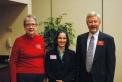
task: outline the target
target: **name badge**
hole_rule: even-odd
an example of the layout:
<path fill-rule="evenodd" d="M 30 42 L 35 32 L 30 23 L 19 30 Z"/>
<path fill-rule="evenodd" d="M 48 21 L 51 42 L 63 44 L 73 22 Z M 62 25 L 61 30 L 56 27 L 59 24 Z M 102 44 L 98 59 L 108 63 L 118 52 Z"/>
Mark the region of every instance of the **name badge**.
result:
<path fill-rule="evenodd" d="M 34 46 L 38 49 L 42 49 L 40 44 L 37 44 Z"/>
<path fill-rule="evenodd" d="M 50 59 L 57 59 L 57 56 L 55 55 L 50 55 Z"/>
<path fill-rule="evenodd" d="M 104 46 L 104 41 L 98 41 L 97 44 L 99 46 Z"/>

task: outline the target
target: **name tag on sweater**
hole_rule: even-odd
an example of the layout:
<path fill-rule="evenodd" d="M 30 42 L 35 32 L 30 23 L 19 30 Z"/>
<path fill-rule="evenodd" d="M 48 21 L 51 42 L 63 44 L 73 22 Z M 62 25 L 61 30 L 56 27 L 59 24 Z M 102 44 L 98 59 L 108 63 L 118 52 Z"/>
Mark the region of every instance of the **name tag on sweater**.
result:
<path fill-rule="evenodd" d="M 50 55 L 50 59 L 57 59 L 57 56 L 55 55 Z"/>
<path fill-rule="evenodd" d="M 37 49 L 42 49 L 40 44 L 36 44 L 38 45 L 35 45 Z"/>

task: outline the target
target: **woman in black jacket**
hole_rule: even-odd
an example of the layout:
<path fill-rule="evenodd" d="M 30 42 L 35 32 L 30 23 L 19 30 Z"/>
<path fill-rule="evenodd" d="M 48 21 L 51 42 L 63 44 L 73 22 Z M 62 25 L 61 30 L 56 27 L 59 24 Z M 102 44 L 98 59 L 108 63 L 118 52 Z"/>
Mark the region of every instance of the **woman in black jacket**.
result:
<path fill-rule="evenodd" d="M 76 70 L 75 66 L 76 64 L 76 55 L 74 51 L 69 49 L 69 44 L 70 46 L 68 35 L 65 31 L 61 30 L 59 31 L 58 31 L 54 41 L 56 42 L 54 42 L 54 46 L 53 50 L 50 50 L 50 51 L 46 53 L 46 57 L 45 62 L 46 60 L 45 64 L 46 62 L 45 66 L 46 64 L 46 74 L 49 82 L 75 82 Z"/>

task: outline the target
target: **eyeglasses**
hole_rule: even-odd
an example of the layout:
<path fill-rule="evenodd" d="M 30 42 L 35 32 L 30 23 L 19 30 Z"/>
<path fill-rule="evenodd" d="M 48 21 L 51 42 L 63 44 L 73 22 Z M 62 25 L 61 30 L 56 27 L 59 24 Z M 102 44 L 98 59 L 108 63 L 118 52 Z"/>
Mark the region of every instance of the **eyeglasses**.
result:
<path fill-rule="evenodd" d="M 37 24 L 31 23 L 27 24 L 23 24 L 27 27 L 33 26 L 33 27 L 37 26 Z"/>

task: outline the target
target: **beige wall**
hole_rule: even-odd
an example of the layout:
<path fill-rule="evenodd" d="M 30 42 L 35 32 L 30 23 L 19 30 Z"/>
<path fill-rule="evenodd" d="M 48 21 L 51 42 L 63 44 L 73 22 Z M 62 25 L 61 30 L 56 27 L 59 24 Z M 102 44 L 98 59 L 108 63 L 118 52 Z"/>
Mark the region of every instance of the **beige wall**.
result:
<path fill-rule="evenodd" d="M 76 1 L 72 0 L 52 0 L 52 12 L 53 17 L 55 17 L 64 14 L 62 13 L 67 13 L 66 17 L 65 15 L 64 17 L 64 21 L 72 22 L 74 24 L 74 28 L 78 34 L 82 32 L 86 31 L 86 28 L 82 28 L 82 27 L 86 27 L 85 22 L 85 17 L 86 13 L 87 13 L 94 10 L 95 11 L 99 12 L 101 14 L 102 5 L 101 4 L 101 0 L 95 0 L 91 2 L 88 1 L 90 0 L 83 0 L 85 1 L 81 0 L 83 1 L 79 0 Z M 32 0 L 32 13 L 38 17 L 40 21 L 44 21 L 48 17 L 50 16 L 50 2 L 51 0 Z"/>
<path fill-rule="evenodd" d="M 32 11 L 33 15 L 37 16 L 38 20 L 38 22 L 42 22 L 47 19 L 50 15 L 50 0 L 35 0 L 37 1 L 33 0 L 32 1 Z M 40 31 L 38 32 L 43 31 L 43 26 L 38 26 L 38 31 Z"/>
<path fill-rule="evenodd" d="M 52 3 L 53 13 L 52 12 L 53 17 L 58 16 L 64 13 L 68 13 L 66 14 L 68 15 L 64 16 L 64 21 L 72 22 L 74 26 L 74 28 L 76 32 L 76 37 L 79 34 L 83 33 L 87 31 L 87 27 L 85 21 L 85 17 L 88 12 L 95 11 L 101 14 L 102 16 L 102 0 L 92 0 L 94 1 L 86 0 L 52 0 L 53 1 Z M 122 17 L 122 4 L 121 6 L 122 1 L 120 0 L 104 0 L 104 5 L 103 12 L 104 12 L 103 16 L 104 20 L 103 18 L 104 33 L 105 32 L 115 37 L 116 47 L 116 55 L 117 59 L 116 66 L 115 81 L 113 82 L 122 82 L 122 77 L 121 79 L 122 73 L 122 68 L 121 70 L 122 64 L 121 65 L 122 59 L 122 57 L 121 52 L 122 54 L 121 45 L 122 37 L 121 39 L 122 30 L 120 30 L 122 25 L 121 21 Z M 50 2 L 51 0 L 37 0 L 32 0 L 32 13 L 38 17 L 40 21 L 44 21 L 46 18 L 50 16 Z M 39 26 L 39 30 L 44 28 L 43 27 L 42 25 L 40 28 Z M 75 43 L 72 48 L 75 49 Z"/>

